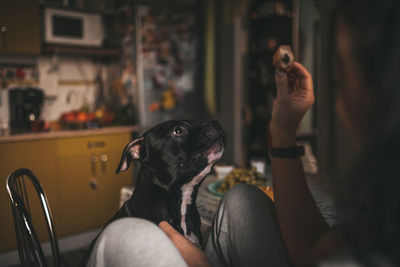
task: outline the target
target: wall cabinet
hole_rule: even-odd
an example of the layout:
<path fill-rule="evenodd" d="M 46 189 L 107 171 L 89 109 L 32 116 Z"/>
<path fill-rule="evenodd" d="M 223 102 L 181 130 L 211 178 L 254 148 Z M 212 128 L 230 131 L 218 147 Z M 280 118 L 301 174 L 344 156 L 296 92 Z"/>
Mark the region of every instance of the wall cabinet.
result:
<path fill-rule="evenodd" d="M 35 54 L 39 54 L 41 50 L 41 42 L 39 0 L 6 0 L 0 2 L 0 53 L 12 53 Z"/>
<path fill-rule="evenodd" d="M 42 184 L 47 195 L 52 212 L 56 230 L 58 237 L 76 233 L 102 226 L 111 218 L 118 208 L 121 187 L 132 185 L 132 170 L 116 175 L 115 170 L 118 165 L 124 147 L 131 139 L 131 133 L 113 134 L 48 140 L 6 143 L 0 143 L 0 158 L 1 162 L 0 173 L 0 234 L 1 238 L 0 245 L 0 251 L 5 251 L 17 248 L 10 203 L 5 187 L 5 180 L 9 173 L 18 168 L 25 167 L 31 169 L 37 176 Z M 40 216 L 32 217 L 39 236 L 42 240 L 47 238 L 47 231 L 42 220 L 40 205 L 36 198 L 30 198 L 32 214 L 40 214 Z M 32 189 L 28 188 L 30 196 L 34 196 Z"/>

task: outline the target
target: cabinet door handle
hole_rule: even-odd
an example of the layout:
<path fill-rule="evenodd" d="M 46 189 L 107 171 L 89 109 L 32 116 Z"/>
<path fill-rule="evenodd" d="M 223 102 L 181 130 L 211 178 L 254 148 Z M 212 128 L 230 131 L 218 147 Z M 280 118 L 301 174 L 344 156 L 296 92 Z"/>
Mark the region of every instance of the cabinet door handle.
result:
<path fill-rule="evenodd" d="M 90 158 L 91 163 L 95 164 L 97 161 L 97 157 L 94 155 L 93 154 Z"/>
<path fill-rule="evenodd" d="M 103 173 L 106 173 L 106 163 L 108 160 L 108 156 L 106 154 L 102 154 L 100 157 L 101 163 L 102 161 L 101 168 Z"/>
<path fill-rule="evenodd" d="M 108 161 L 108 156 L 106 154 L 102 154 L 100 157 L 101 161 L 104 163 Z"/>
<path fill-rule="evenodd" d="M 96 155 L 91 155 L 90 158 L 91 172 L 94 177 L 96 174 L 96 167 L 97 159 Z"/>

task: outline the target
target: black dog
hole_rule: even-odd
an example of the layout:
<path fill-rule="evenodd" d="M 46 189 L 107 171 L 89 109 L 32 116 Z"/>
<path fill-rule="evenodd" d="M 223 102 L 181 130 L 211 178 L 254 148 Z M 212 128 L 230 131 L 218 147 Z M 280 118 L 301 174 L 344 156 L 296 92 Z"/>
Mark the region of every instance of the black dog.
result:
<path fill-rule="evenodd" d="M 198 190 L 202 182 L 216 161 L 222 156 L 226 138 L 225 132 L 217 121 L 212 121 L 199 125 L 192 121 L 186 121 L 171 120 L 162 123 L 148 130 L 143 136 L 134 140 L 128 144 L 123 152 L 121 160 L 116 172 L 126 171 L 132 160 L 139 161 L 140 165 L 133 195 L 117 212 L 106 225 L 117 219 L 125 217 L 140 217 L 151 221 L 157 224 L 164 220 L 169 222 L 176 230 L 196 244 L 202 245 L 201 225 L 200 218 L 196 205 L 196 201 Z M 93 241 L 86 257 L 86 261 L 97 238 Z"/>

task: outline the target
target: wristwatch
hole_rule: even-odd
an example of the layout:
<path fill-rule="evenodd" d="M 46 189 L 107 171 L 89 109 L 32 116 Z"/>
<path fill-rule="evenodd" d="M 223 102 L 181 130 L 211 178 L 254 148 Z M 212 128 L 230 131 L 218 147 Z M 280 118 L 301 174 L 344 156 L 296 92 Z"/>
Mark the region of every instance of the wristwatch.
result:
<path fill-rule="evenodd" d="M 294 159 L 298 157 L 303 156 L 305 151 L 304 148 L 304 146 L 293 146 L 289 147 L 271 147 L 270 150 L 270 156 L 276 158 L 289 158 Z"/>

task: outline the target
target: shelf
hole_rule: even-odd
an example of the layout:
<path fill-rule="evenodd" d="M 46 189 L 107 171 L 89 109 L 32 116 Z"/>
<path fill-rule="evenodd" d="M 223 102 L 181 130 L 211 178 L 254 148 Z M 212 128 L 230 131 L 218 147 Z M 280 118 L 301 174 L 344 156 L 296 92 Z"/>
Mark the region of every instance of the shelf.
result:
<path fill-rule="evenodd" d="M 119 56 L 120 52 L 119 49 L 115 48 L 106 49 L 106 48 L 83 47 L 74 46 L 56 45 L 44 45 L 43 48 L 43 53 L 53 53 L 69 55 L 80 55 L 95 56 L 110 57 L 114 57 Z"/>
<path fill-rule="evenodd" d="M 46 1 L 40 1 L 40 4 L 42 8 L 50 8 L 57 9 L 74 11 L 79 12 L 96 14 L 107 15 L 114 15 L 118 13 L 119 12 L 114 11 L 110 6 L 96 7 L 92 7 L 73 5 L 65 5 L 61 3 L 54 3 Z"/>
<path fill-rule="evenodd" d="M 19 79 L 15 78 L 11 79 L 7 78 L 0 78 L 0 82 L 5 83 L 9 88 L 12 84 L 12 86 L 37 86 L 39 85 L 39 81 L 37 80 L 33 80 Z"/>

